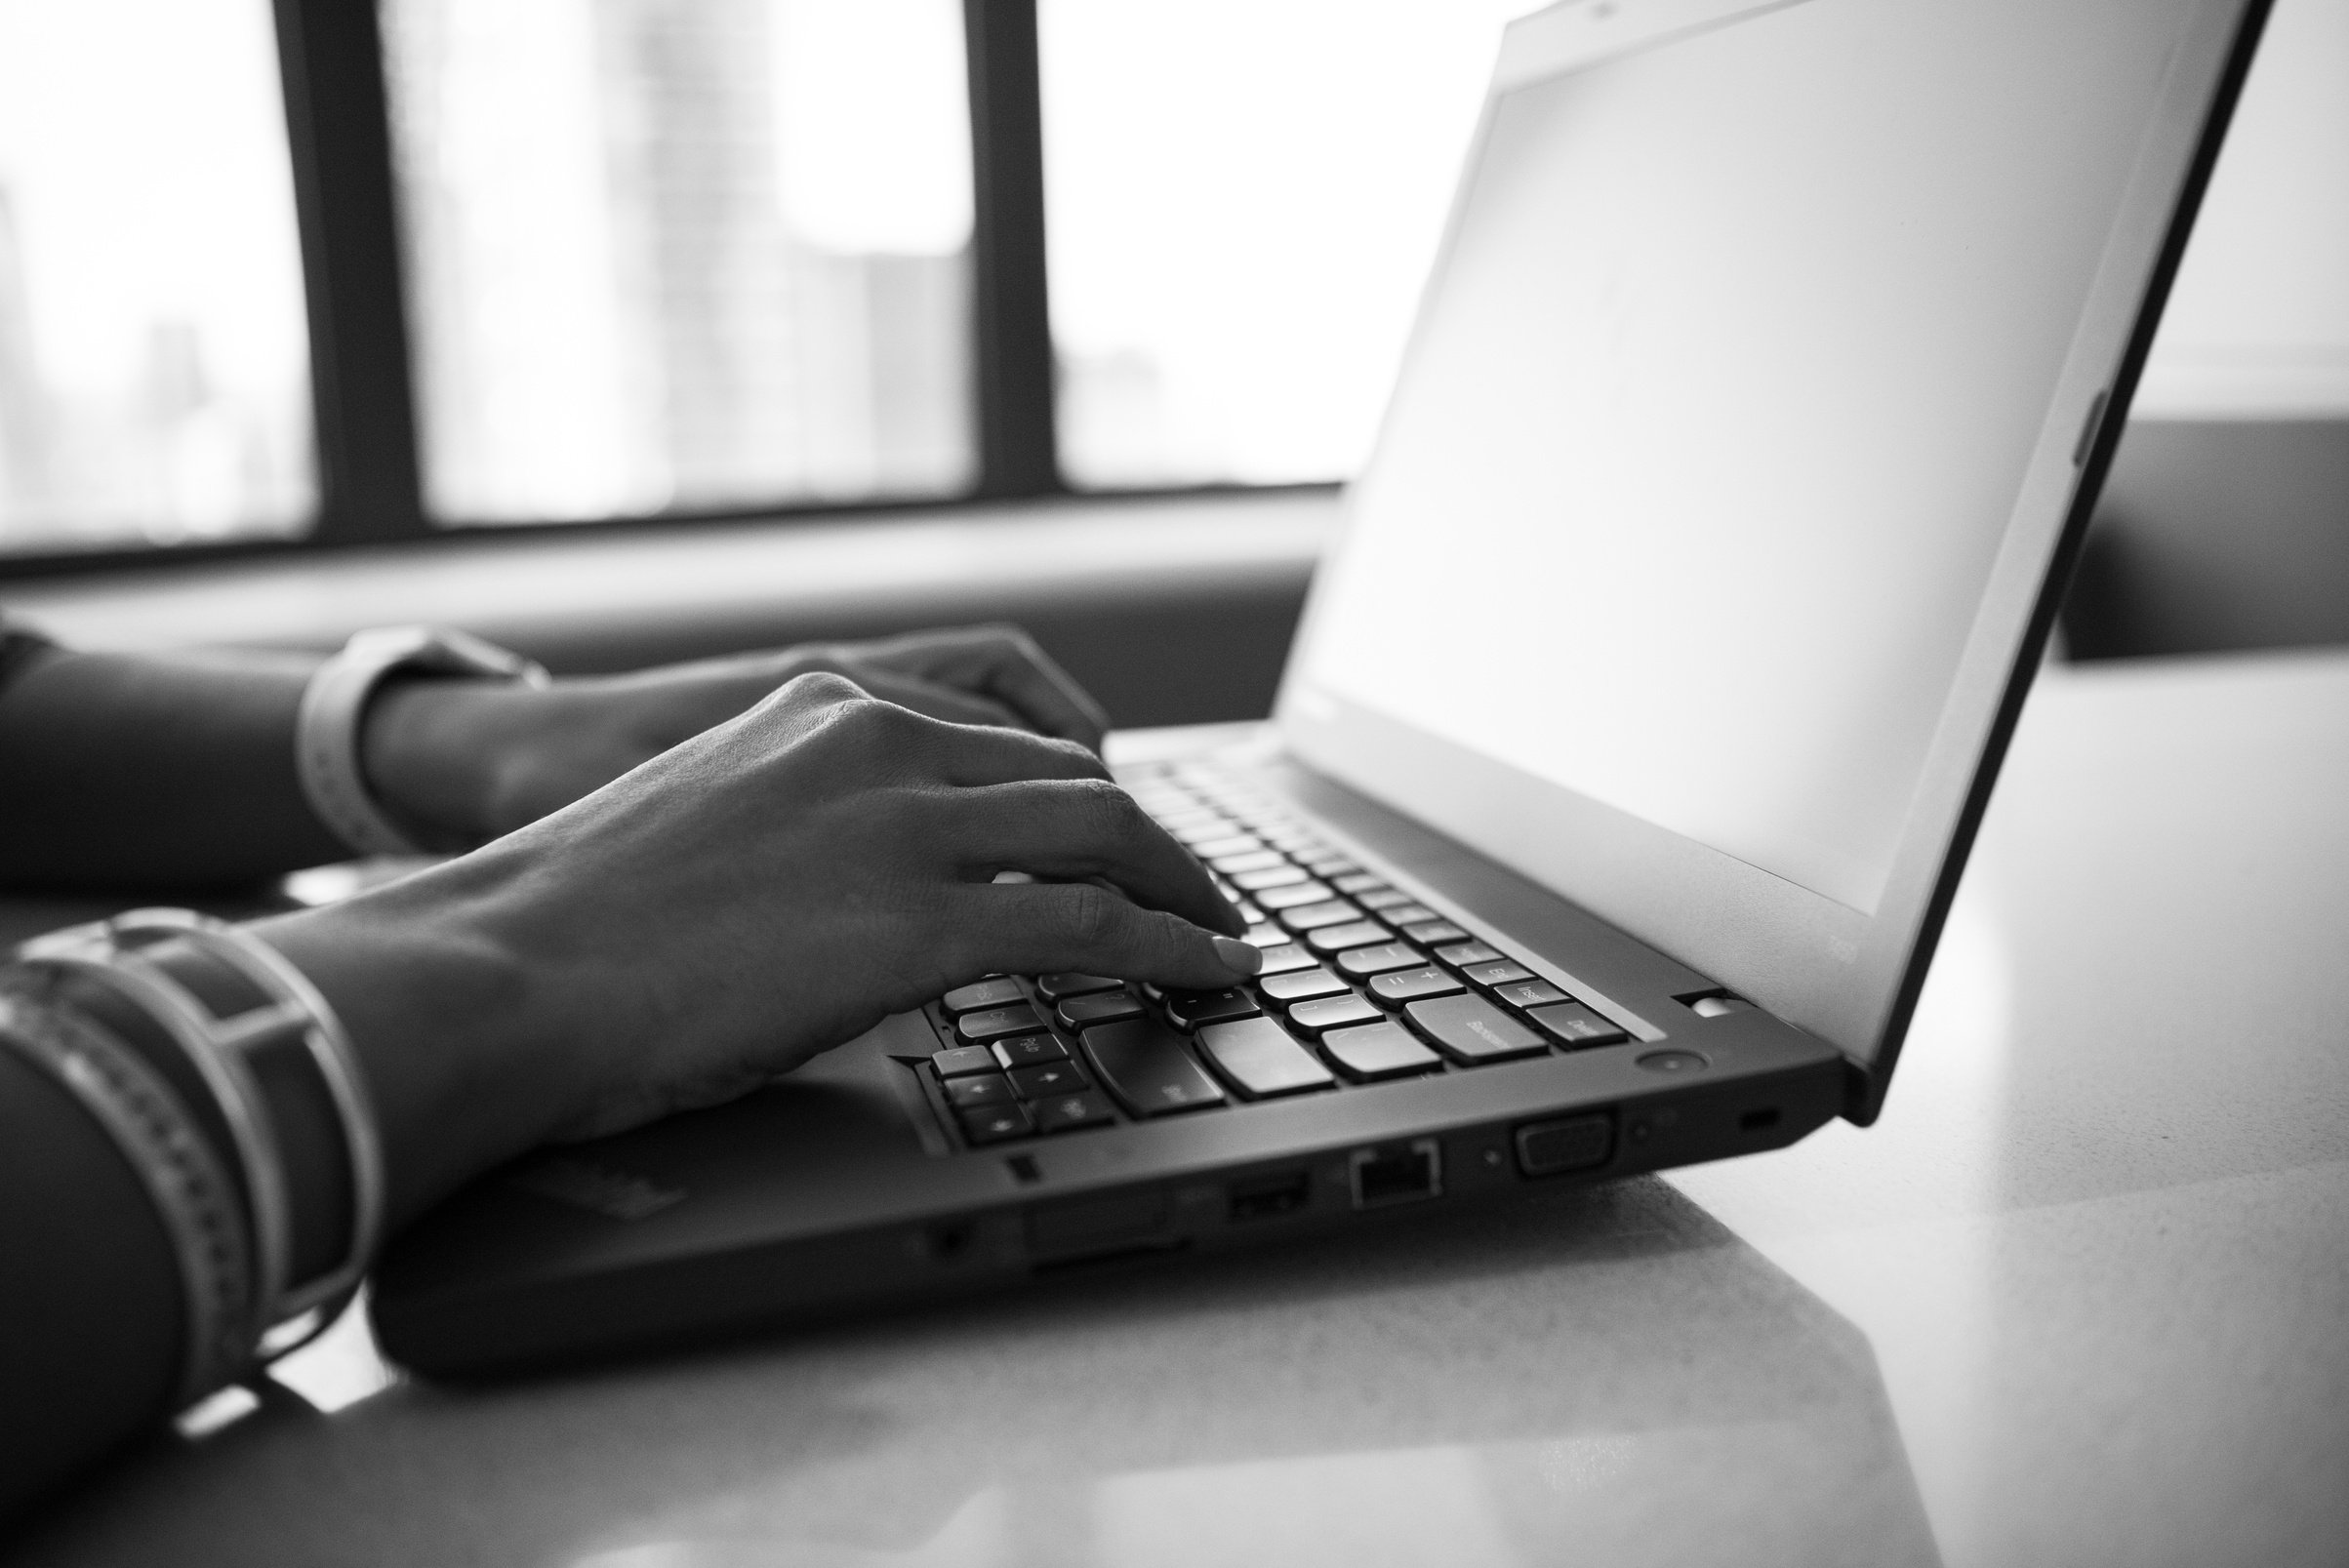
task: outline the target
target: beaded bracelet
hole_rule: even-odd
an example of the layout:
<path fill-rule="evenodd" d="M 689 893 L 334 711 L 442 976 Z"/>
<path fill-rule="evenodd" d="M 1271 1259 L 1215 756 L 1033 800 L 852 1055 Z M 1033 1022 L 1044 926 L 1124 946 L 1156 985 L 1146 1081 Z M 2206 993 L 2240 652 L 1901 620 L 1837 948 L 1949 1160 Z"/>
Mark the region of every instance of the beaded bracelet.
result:
<path fill-rule="evenodd" d="M 133 1006 L 171 1037 L 219 1113 L 243 1180 L 246 1229 L 252 1241 L 254 1286 L 244 1344 L 263 1356 L 282 1353 L 320 1331 L 357 1288 L 381 1235 L 385 1181 L 380 1136 L 354 1049 L 329 1003 L 290 962 L 261 940 L 223 922 L 182 909 L 143 909 L 35 939 L 17 951 L 20 964 L 82 977 Z M 295 1208 L 272 1108 L 255 1068 L 262 1059 L 295 1044 L 313 1068 L 335 1111 L 350 1186 L 351 1205 L 341 1261 L 306 1280 L 290 1279 Z M 207 957 L 248 994 L 234 998 L 202 994 L 171 970 L 174 944 Z"/>
<path fill-rule="evenodd" d="M 249 1235 L 232 1178 L 170 1083 L 143 1057 L 57 999 L 48 979 L 32 969 L 0 970 L 0 1044 L 10 1045 L 65 1087 L 112 1139 L 147 1191 L 173 1247 L 182 1287 L 185 1348 L 175 1405 L 181 1408 L 238 1376 L 252 1359 L 254 1307 Z"/>

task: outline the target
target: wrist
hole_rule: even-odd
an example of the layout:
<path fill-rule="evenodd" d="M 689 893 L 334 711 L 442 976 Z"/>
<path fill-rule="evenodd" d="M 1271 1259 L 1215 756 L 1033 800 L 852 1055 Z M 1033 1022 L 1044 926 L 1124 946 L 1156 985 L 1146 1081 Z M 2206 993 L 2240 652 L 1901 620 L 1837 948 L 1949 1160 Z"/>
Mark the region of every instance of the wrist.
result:
<path fill-rule="evenodd" d="M 311 674 L 304 690 L 297 724 L 295 759 L 304 791 L 320 820 L 360 854 L 407 854 L 468 847 L 482 837 L 483 796 L 469 771 L 478 754 L 466 746 L 447 744 L 434 718 L 444 704 L 417 698 L 379 701 L 387 682 L 401 674 L 467 677 L 466 686 L 487 678 L 535 688 L 548 683 L 543 666 L 461 631 L 424 626 L 393 626 L 361 631 Z M 444 832 L 419 839 L 415 827 L 443 824 Z M 466 711 L 462 698 L 451 698 L 457 713 Z"/>
<path fill-rule="evenodd" d="M 383 681 L 361 714 L 357 748 L 362 782 L 384 812 L 420 843 L 456 846 L 477 844 L 495 835 L 490 803 L 495 793 L 496 722 L 482 711 L 506 691 L 480 682 L 401 672 Z"/>
<path fill-rule="evenodd" d="M 268 919 L 251 929 L 302 970 L 341 1016 L 372 1091 L 385 1150 L 387 1221 L 401 1225 L 480 1171 L 543 1143 L 576 1111 L 580 1055 L 571 1049 L 557 1004 L 563 987 L 547 985 L 508 935 L 509 880 L 467 858 L 335 906 Z"/>

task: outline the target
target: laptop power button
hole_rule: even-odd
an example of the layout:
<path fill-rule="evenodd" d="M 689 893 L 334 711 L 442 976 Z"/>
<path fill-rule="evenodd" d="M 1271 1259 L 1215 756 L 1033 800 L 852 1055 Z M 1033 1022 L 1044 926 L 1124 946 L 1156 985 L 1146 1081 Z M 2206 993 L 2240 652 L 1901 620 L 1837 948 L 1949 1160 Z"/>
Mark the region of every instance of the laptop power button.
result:
<path fill-rule="evenodd" d="M 1613 1137 L 1612 1117 L 1604 1113 L 1592 1113 L 1521 1126 L 1515 1135 L 1519 1169 L 1525 1177 L 1541 1177 L 1602 1166 L 1611 1155 Z"/>

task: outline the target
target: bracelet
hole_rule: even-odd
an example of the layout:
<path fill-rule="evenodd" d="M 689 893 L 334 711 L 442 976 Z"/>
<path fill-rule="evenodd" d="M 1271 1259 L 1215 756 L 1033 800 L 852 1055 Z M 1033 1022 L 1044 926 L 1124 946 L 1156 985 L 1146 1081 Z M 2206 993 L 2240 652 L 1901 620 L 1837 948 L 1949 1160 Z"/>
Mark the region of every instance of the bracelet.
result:
<path fill-rule="evenodd" d="M 249 1235 L 239 1212 L 236 1186 L 181 1098 L 160 1073 L 138 1053 L 40 990 L 36 974 L 0 972 L 0 1041 L 5 1041 L 63 1085 L 106 1131 L 143 1185 L 173 1247 L 182 1286 L 185 1347 L 175 1405 L 182 1407 L 242 1373 L 253 1350 Z"/>
<path fill-rule="evenodd" d="M 425 625 L 362 629 L 311 675 L 300 702 L 295 750 L 300 783 L 312 809 L 356 854 L 415 856 L 430 852 L 387 817 L 365 784 L 359 748 L 360 724 L 367 704 L 384 677 L 401 670 L 507 679 L 536 687 L 549 684 L 549 673 L 539 663 L 465 632 Z"/>
<path fill-rule="evenodd" d="M 256 1275 L 244 1343 L 263 1356 L 282 1353 L 323 1329 L 359 1284 L 381 1235 L 385 1179 L 379 1132 L 354 1050 L 332 1007 L 290 961 L 250 933 L 184 909 L 144 909 L 36 939 L 18 949 L 20 962 L 86 978 L 126 1001 L 169 1035 L 218 1109 L 242 1176 Z M 294 1201 L 273 1115 L 256 1066 L 291 1045 L 310 1064 L 335 1111 L 349 1186 L 350 1207 L 340 1262 L 304 1281 L 291 1279 Z M 173 971 L 190 954 L 211 962 L 201 990 Z"/>

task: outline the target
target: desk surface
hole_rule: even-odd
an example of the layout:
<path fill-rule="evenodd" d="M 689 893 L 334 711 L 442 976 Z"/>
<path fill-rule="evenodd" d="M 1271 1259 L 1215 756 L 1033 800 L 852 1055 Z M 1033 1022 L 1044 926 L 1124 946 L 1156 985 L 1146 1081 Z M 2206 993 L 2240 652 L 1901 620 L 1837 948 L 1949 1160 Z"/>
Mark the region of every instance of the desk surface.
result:
<path fill-rule="evenodd" d="M 1882 1123 L 1866 1133 L 1837 1124 L 1793 1149 L 1485 1214 L 1414 1217 L 1382 1235 L 1168 1271 L 1094 1277 L 957 1307 L 556 1380 L 466 1392 L 388 1382 L 354 1319 L 282 1370 L 291 1391 L 202 1441 L 159 1438 L 45 1511 L 19 1544 L 24 1564 L 275 1562 L 679 1568 L 941 1565 L 1760 1563 L 2339 1563 L 2349 1542 L 2349 654 L 2051 670 L 2035 695 Z"/>

